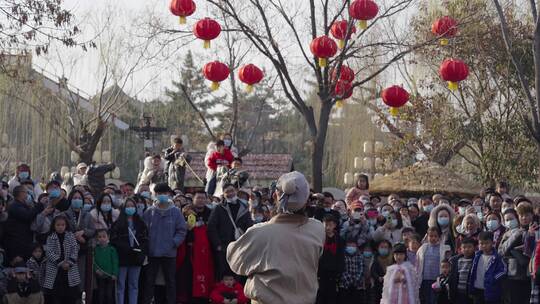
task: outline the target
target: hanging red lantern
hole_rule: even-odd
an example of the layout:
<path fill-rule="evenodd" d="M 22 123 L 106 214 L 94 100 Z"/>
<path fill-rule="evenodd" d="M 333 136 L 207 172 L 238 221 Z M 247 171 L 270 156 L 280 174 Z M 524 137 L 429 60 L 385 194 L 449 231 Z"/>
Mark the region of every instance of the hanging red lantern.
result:
<path fill-rule="evenodd" d="M 247 84 L 246 91 L 249 93 L 251 93 L 253 89 L 253 85 L 257 84 L 258 83 L 263 79 L 264 75 L 263 71 L 256 66 L 252 64 L 248 64 L 240 68 L 238 73 L 239 79 L 243 82 Z"/>
<path fill-rule="evenodd" d="M 344 80 L 338 80 L 336 84 L 334 92 L 334 96 L 336 97 L 336 107 L 338 108 L 342 108 L 343 106 L 343 100 L 347 99 L 351 97 L 353 93 L 352 83 Z"/>
<path fill-rule="evenodd" d="M 318 58 L 320 67 L 327 67 L 327 59 L 333 57 L 337 52 L 337 46 L 334 40 L 326 36 L 321 36 L 314 39 L 311 43 L 310 48 L 312 53 Z"/>
<path fill-rule="evenodd" d="M 346 39 L 350 39 L 351 35 L 356 33 L 356 27 L 352 26 L 350 29 L 349 33 L 347 36 L 348 29 L 349 31 L 348 21 L 344 20 L 340 21 L 338 21 L 334 22 L 331 28 L 331 33 L 334 38 L 338 40 L 338 46 L 341 50 L 344 47 Z"/>
<path fill-rule="evenodd" d="M 458 83 L 464 80 L 468 77 L 469 73 L 468 67 L 463 61 L 456 59 L 447 59 L 441 64 L 439 72 L 442 79 L 448 82 L 448 88 L 453 91 L 457 90 L 459 85 Z"/>
<path fill-rule="evenodd" d="M 229 67 L 223 63 L 218 61 L 214 61 L 206 64 L 203 68 L 203 73 L 206 79 L 212 81 L 211 89 L 214 91 L 220 87 L 220 83 L 228 78 L 230 71 Z"/>
<path fill-rule="evenodd" d="M 378 5 L 374 1 L 370 0 L 356 0 L 350 4 L 349 12 L 350 16 L 354 19 L 359 20 L 359 25 L 358 23 L 359 28 L 363 30 L 367 28 L 367 21 L 372 19 L 376 17 L 378 13 Z"/>
<path fill-rule="evenodd" d="M 390 107 L 390 114 L 393 116 L 397 116 L 399 108 L 405 105 L 409 100 L 410 95 L 407 91 L 400 86 L 394 85 L 382 91 L 381 95 L 384 103 Z"/>
<path fill-rule="evenodd" d="M 339 80 L 342 80 L 348 82 L 353 82 L 355 77 L 355 72 L 349 67 L 345 65 L 342 65 L 340 71 Z M 338 74 L 336 69 L 332 69 L 331 78 L 333 82 L 337 80 L 337 74 Z"/>
<path fill-rule="evenodd" d="M 221 27 L 218 22 L 210 18 L 205 18 L 200 20 L 194 25 L 193 32 L 196 37 L 200 39 L 204 40 L 204 48 L 206 49 L 210 48 L 210 41 L 216 38 L 220 35 L 221 31 Z"/>
<path fill-rule="evenodd" d="M 440 37 L 442 37 L 440 41 L 440 45 L 448 45 L 449 39 L 454 37 L 458 33 L 457 21 L 449 16 L 445 16 L 436 20 L 432 25 L 432 33 Z"/>
<path fill-rule="evenodd" d="M 171 0 L 170 5 L 170 10 L 172 14 L 179 17 L 179 23 L 181 24 L 185 24 L 186 22 L 186 17 L 190 16 L 194 13 L 196 9 L 196 5 L 194 1 L 192 0 Z"/>

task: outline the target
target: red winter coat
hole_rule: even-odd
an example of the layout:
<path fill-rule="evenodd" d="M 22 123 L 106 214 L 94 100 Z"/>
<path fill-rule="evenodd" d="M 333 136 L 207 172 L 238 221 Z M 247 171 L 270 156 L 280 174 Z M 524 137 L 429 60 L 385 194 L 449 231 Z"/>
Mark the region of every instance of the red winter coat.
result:
<path fill-rule="evenodd" d="M 213 152 L 209 158 L 208 157 L 207 165 L 211 170 L 216 171 L 219 165 L 220 166 L 227 166 L 229 169 L 234 159 L 234 157 L 230 150 L 225 148 L 223 154 L 222 154 L 218 151 Z"/>
<path fill-rule="evenodd" d="M 210 296 L 211 302 L 214 304 L 223 304 L 224 298 L 222 294 L 236 294 L 236 297 L 238 304 L 248 304 L 248 299 L 244 294 L 242 285 L 240 283 L 236 283 L 232 288 L 227 287 L 224 283 L 221 282 L 216 285 Z"/>

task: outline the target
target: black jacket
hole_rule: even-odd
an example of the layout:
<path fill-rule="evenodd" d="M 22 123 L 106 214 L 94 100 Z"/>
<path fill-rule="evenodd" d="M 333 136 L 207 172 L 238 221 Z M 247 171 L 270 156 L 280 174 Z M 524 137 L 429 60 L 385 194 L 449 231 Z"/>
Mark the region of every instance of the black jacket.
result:
<path fill-rule="evenodd" d="M 133 247 L 130 246 L 127 216 L 125 214 L 121 214 L 118 220 L 112 225 L 110 233 L 111 235 L 111 243 L 116 249 L 118 254 L 120 266 L 141 266 L 148 254 L 148 231 L 146 225 L 142 219 L 135 214 L 133 218 L 136 238 L 139 243 L 139 246 L 135 241 Z"/>
<path fill-rule="evenodd" d="M 449 259 L 449 262 L 451 266 L 451 269 L 449 277 L 449 289 L 450 301 L 453 302 L 457 301 L 458 291 L 459 276 L 458 269 L 458 263 L 459 259 L 464 257 L 463 253 L 458 255 L 454 256 Z M 471 261 L 471 265 L 472 267 L 472 263 Z"/>
<path fill-rule="evenodd" d="M 419 234 L 422 239 L 423 239 L 427 232 L 428 227 L 429 213 L 424 213 L 423 213 L 419 216 L 412 222 L 412 226 L 414 227 L 417 234 Z"/>
<path fill-rule="evenodd" d="M 231 203 L 224 203 L 215 207 L 212 212 L 208 221 L 208 237 L 213 249 L 216 250 L 220 247 L 222 251 L 226 251 L 227 245 L 235 240 L 235 230 L 226 210 Z M 236 226 L 245 232 L 253 223 L 248 205 L 237 199 L 237 204 L 239 204 L 238 212 L 235 215 L 232 211 L 233 220 L 234 218 Z"/>
<path fill-rule="evenodd" d="M 36 204 L 32 207 L 28 206 L 28 204 L 14 200 L 8 207 L 8 218 L 4 226 L 4 246 L 9 263 L 14 257 L 19 256 L 25 259 L 29 258 L 31 256 L 34 239 L 34 234 L 30 227 L 36 217 L 44 208 L 43 204 Z"/>
<path fill-rule="evenodd" d="M 90 165 L 87 172 L 88 185 L 95 197 L 96 196 L 101 193 L 101 192 L 105 186 L 105 174 L 114 170 L 117 167 L 111 163 L 111 164 L 101 165 Z"/>
<path fill-rule="evenodd" d="M 345 241 L 341 238 L 337 232 L 336 232 L 335 236 L 329 240 L 327 236 L 324 246 L 324 250 L 322 255 L 319 261 L 318 275 L 320 279 L 338 279 L 343 271 L 345 267 L 345 259 L 344 255 Z"/>
<path fill-rule="evenodd" d="M 315 210 L 314 217 L 314 218 L 322 222 L 323 221 L 325 216 L 329 214 L 330 215 L 334 216 L 337 221 L 339 222 L 341 217 L 339 212 L 335 210 L 326 211 L 324 208 L 318 208 Z"/>

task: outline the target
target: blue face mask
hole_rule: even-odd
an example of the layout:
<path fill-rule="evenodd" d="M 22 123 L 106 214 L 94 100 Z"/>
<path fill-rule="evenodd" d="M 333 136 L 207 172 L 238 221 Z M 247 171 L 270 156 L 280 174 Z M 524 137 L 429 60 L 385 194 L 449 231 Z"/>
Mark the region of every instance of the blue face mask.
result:
<path fill-rule="evenodd" d="M 230 147 L 232 143 L 232 140 L 228 139 L 227 139 L 223 140 L 223 141 L 225 145 L 225 146 Z"/>
<path fill-rule="evenodd" d="M 486 226 L 488 229 L 488 230 L 493 232 L 494 231 L 499 228 L 499 222 L 496 220 L 489 220 L 488 222 L 487 220 Z"/>
<path fill-rule="evenodd" d="M 167 204 L 169 201 L 169 196 L 164 194 L 161 194 L 157 196 L 157 199 L 160 204 Z"/>
<path fill-rule="evenodd" d="M 385 210 L 386 211 L 382 211 L 382 213 L 381 213 L 383 217 L 388 217 L 390 214 L 390 212 Z"/>
<path fill-rule="evenodd" d="M 31 194 L 27 194 L 26 202 L 30 204 L 31 203 L 33 203 L 33 198 Z"/>
<path fill-rule="evenodd" d="M 29 178 L 30 176 L 29 172 L 27 171 L 22 171 L 20 172 L 19 172 L 18 176 L 20 180 L 24 180 Z"/>
<path fill-rule="evenodd" d="M 383 256 L 388 256 L 389 253 L 389 249 L 385 248 L 379 248 L 378 251 L 379 255 L 385 257 Z"/>
<path fill-rule="evenodd" d="M 109 212 L 113 209 L 112 208 L 111 204 L 102 204 L 100 208 L 102 212 Z"/>
<path fill-rule="evenodd" d="M 91 204 L 84 204 L 83 206 L 83 210 L 84 212 L 88 212 L 92 209 L 93 205 Z"/>
<path fill-rule="evenodd" d="M 377 224 L 377 219 L 373 218 L 368 220 L 369 225 L 374 226 Z"/>
<path fill-rule="evenodd" d="M 60 190 L 55 188 L 56 189 L 54 189 L 47 193 L 49 193 L 49 198 L 54 199 L 59 198 L 61 196 L 61 192 Z"/>
<path fill-rule="evenodd" d="M 357 251 L 357 247 L 356 247 L 349 246 L 345 248 L 345 252 L 350 255 L 354 255 Z"/>
<path fill-rule="evenodd" d="M 81 199 L 72 199 L 71 203 L 71 207 L 75 209 L 81 209 L 81 208 L 83 205 L 83 200 Z"/>
<path fill-rule="evenodd" d="M 364 251 L 363 254 L 364 257 L 367 258 L 371 258 L 373 256 L 373 252 L 371 251 Z"/>
<path fill-rule="evenodd" d="M 126 215 L 131 216 L 133 216 L 136 212 L 136 208 L 134 207 L 126 207 L 125 210 Z"/>
<path fill-rule="evenodd" d="M 259 223 L 263 222 L 264 218 L 262 215 L 257 215 L 259 216 L 255 216 L 253 219 L 253 220 L 255 223 Z"/>
<path fill-rule="evenodd" d="M 429 213 L 430 212 L 433 210 L 434 206 L 433 204 L 429 204 L 431 205 L 427 205 L 423 207 L 424 211 Z"/>
<path fill-rule="evenodd" d="M 149 191 L 142 191 L 140 194 L 142 197 L 150 199 L 151 197 L 151 195 Z"/>
<path fill-rule="evenodd" d="M 438 224 L 441 226 L 445 227 L 449 225 L 449 218 L 445 217 L 439 217 L 437 220 Z"/>
<path fill-rule="evenodd" d="M 518 221 L 515 219 L 510 220 L 506 221 L 506 227 L 509 229 L 514 229 L 518 227 Z"/>

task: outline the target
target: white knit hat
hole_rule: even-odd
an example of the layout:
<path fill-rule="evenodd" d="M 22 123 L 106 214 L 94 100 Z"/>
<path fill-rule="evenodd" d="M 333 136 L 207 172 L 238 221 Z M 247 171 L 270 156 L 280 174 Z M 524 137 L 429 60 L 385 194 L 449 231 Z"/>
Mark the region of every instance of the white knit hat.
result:
<path fill-rule="evenodd" d="M 285 212 L 294 212 L 299 210 L 303 208 L 307 203 L 309 196 L 310 191 L 308 182 L 303 174 L 299 172 L 295 171 L 281 176 L 278 180 L 276 187 L 283 194 L 280 198 L 280 209 Z"/>

